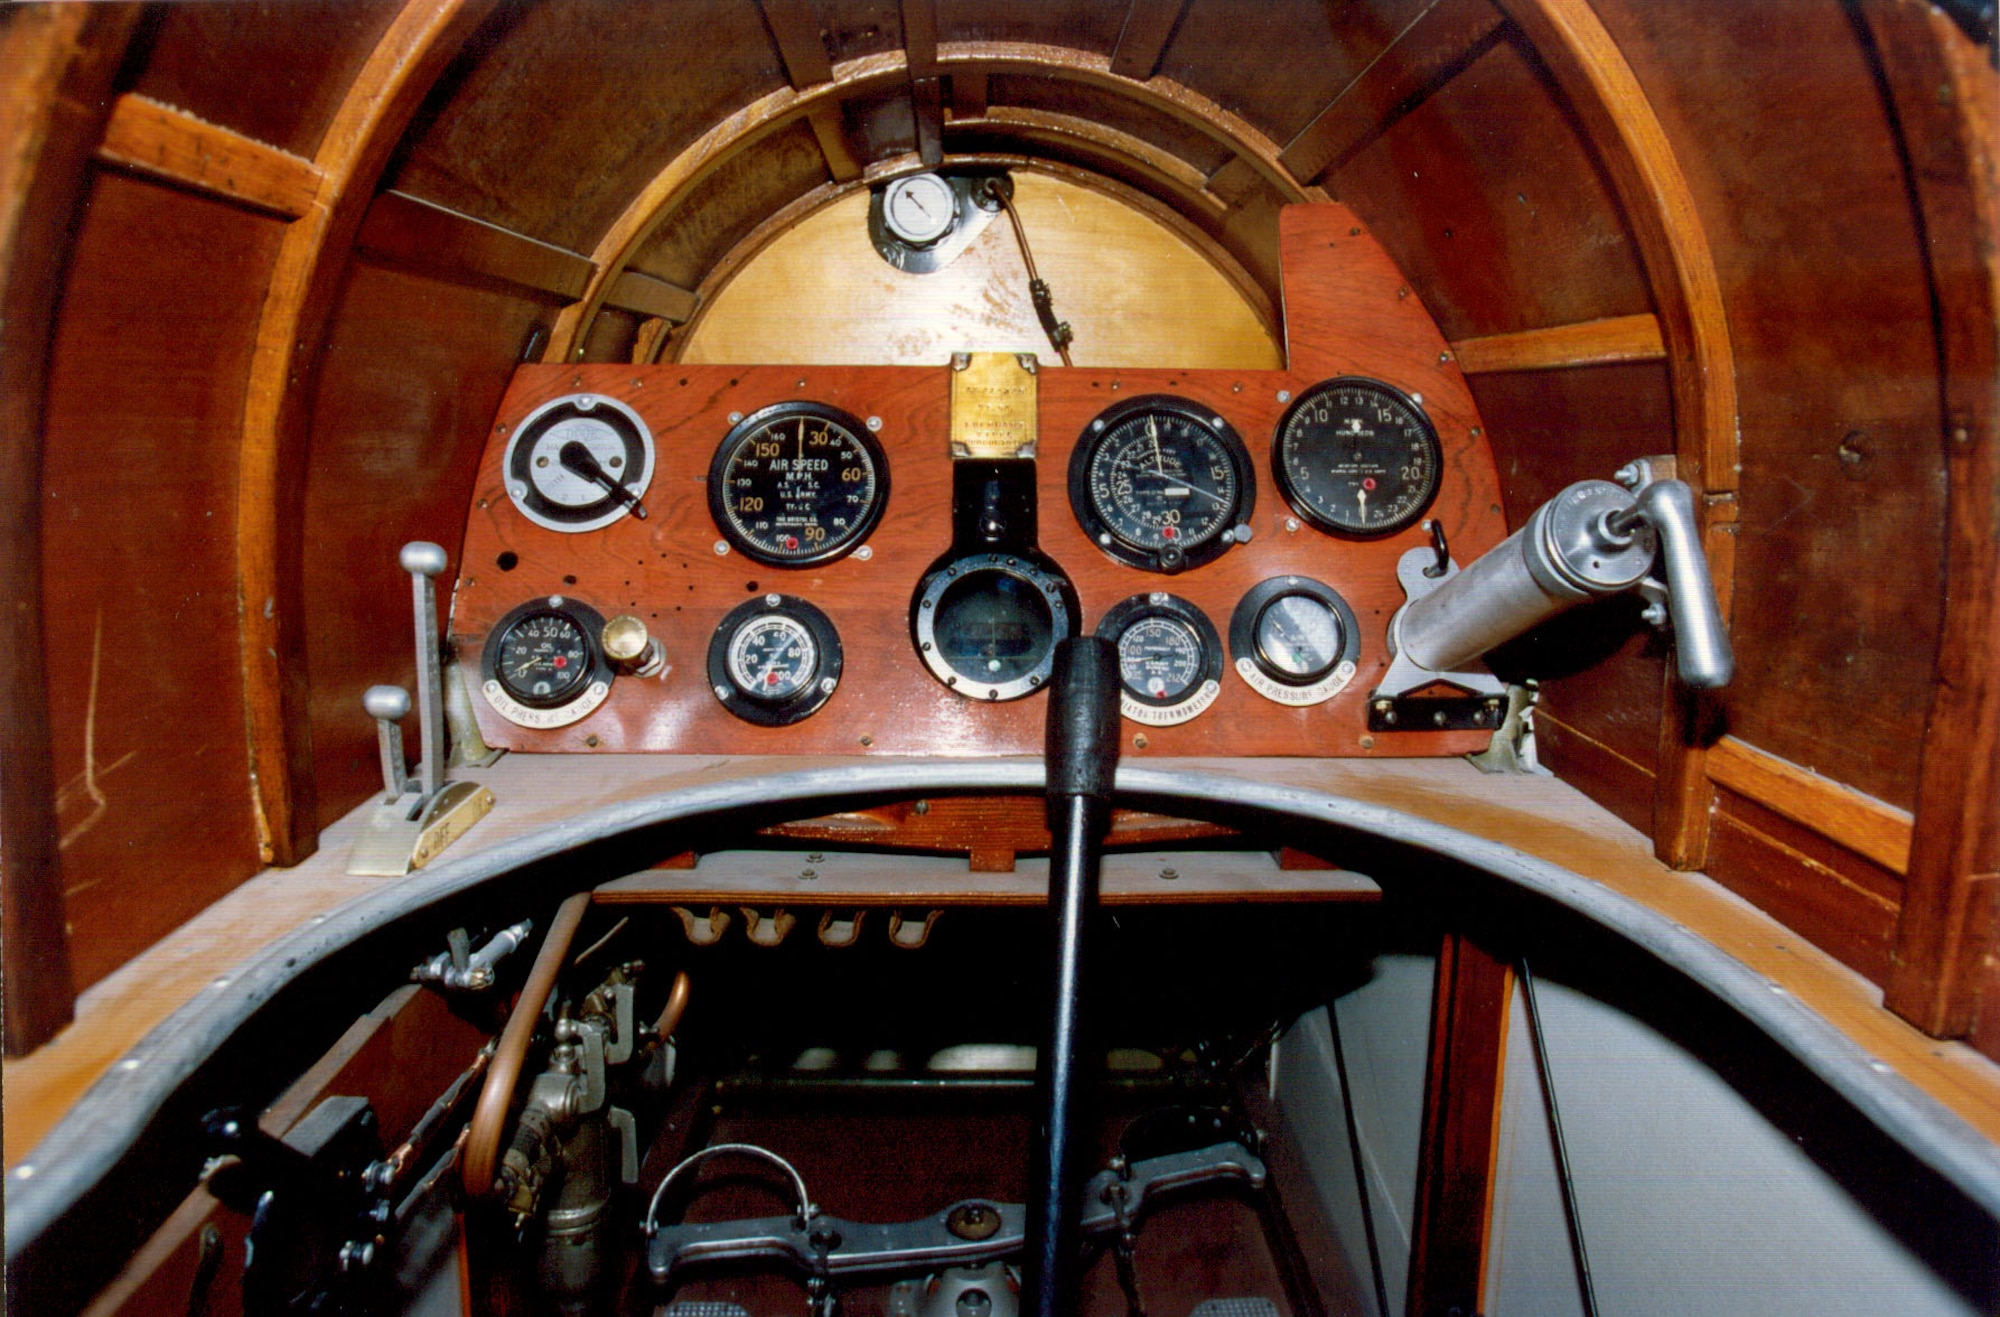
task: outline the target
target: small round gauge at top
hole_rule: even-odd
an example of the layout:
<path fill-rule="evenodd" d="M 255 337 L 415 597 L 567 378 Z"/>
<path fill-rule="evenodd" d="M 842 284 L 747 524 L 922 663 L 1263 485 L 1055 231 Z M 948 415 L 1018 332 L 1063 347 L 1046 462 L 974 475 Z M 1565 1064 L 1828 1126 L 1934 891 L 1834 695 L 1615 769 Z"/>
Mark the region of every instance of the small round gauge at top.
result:
<path fill-rule="evenodd" d="M 1187 721 L 1207 709 L 1218 696 L 1223 663 L 1221 642 L 1212 623 L 1195 604 L 1162 591 L 1129 597 L 1107 611 L 1095 633 L 1117 645 L 1121 680 L 1121 713 L 1130 719 L 1158 727 Z"/>
<path fill-rule="evenodd" d="M 886 187 L 883 197 L 883 221 L 895 236 L 912 245 L 923 246 L 939 241 L 955 226 L 957 213 L 957 196 L 950 183 L 936 173 L 922 173 L 895 180 Z"/>
<path fill-rule="evenodd" d="M 1273 441 L 1273 469 L 1281 495 L 1306 520 L 1321 529 L 1347 535 L 1373 537 L 1397 532 L 1419 521 L 1437 494 L 1443 455 L 1437 432 L 1418 399 L 1380 381 L 1359 377 L 1338 377 L 1312 386 L 1293 402 L 1281 421 Z"/>
<path fill-rule="evenodd" d="M 572 533 L 599 529 L 633 512 L 644 518 L 642 498 L 650 483 L 655 459 L 655 441 L 644 421 L 627 405 L 606 396 L 581 393 L 557 398 L 538 407 L 515 428 L 502 457 L 503 476 L 508 496 L 523 516 L 546 529 Z"/>
<path fill-rule="evenodd" d="M 511 611 L 490 631 L 482 656 L 482 692 L 497 712 L 520 725 L 539 728 L 562 727 L 592 713 L 608 693 L 613 673 L 598 640 L 605 621 L 592 607 L 558 595 L 523 603 Z"/>
<path fill-rule="evenodd" d="M 843 654 L 837 631 L 823 612 L 803 599 L 773 593 L 742 603 L 725 616 L 711 637 L 706 667 L 714 696 L 735 716 L 761 726 L 783 726 L 797 722 L 822 708 L 837 687 L 843 670 Z"/>
<path fill-rule="evenodd" d="M 1176 572 L 1211 561 L 1234 544 L 1248 539 L 1255 498 L 1254 469 L 1242 440 L 1225 420 L 1206 407 L 1172 395 L 1150 395 L 1115 404 L 1090 422 L 1073 449 L 1068 471 L 1069 500 L 1082 528 L 1105 553 L 1120 561 L 1151 571 Z"/>
<path fill-rule="evenodd" d="M 712 459 L 707 483 L 711 516 L 730 543 L 756 561 L 776 567 L 804 567 L 834 561 L 859 546 L 878 522 L 888 501 L 889 477 L 886 456 L 864 423 L 840 409 L 812 401 L 789 401 L 768 406 L 742 419 L 728 432 Z"/>
<path fill-rule="evenodd" d="M 1232 615 L 1228 640 L 1234 666 L 1241 677 L 1259 693 L 1276 702 L 1296 706 L 1321 703 L 1346 687 L 1357 671 L 1360 629 L 1351 608 L 1333 588 L 1305 576 L 1280 576 L 1261 581 L 1242 597 Z"/>

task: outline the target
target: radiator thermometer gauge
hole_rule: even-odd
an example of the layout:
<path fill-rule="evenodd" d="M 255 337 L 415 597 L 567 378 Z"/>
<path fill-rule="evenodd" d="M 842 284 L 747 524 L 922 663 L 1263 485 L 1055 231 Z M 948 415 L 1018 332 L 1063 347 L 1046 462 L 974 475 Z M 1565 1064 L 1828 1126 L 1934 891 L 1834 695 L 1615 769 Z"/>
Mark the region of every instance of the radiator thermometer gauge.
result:
<path fill-rule="evenodd" d="M 1220 694 L 1223 660 L 1221 640 L 1206 614 L 1190 602 L 1160 591 L 1130 597 L 1108 610 L 1095 633 L 1117 645 L 1121 680 L 1121 713 L 1129 720 L 1153 726 L 1173 725 L 1190 720 L 1206 710 Z"/>
<path fill-rule="evenodd" d="M 1273 472 L 1282 496 L 1304 519 L 1321 529 L 1348 536 L 1377 537 L 1400 531 L 1420 520 L 1438 492 L 1442 459 L 1439 437 L 1418 398 L 1379 381 L 1360 377 L 1339 377 L 1310 387 L 1285 413 L 1273 442 Z"/>

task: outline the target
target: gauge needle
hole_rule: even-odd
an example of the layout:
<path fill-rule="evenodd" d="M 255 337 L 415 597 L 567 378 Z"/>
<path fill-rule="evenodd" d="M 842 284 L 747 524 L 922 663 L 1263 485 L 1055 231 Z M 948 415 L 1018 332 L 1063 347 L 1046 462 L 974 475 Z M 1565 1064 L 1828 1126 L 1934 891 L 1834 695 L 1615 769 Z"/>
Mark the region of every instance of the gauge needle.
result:
<path fill-rule="evenodd" d="M 647 519 L 647 511 L 640 499 L 605 471 L 587 446 L 578 440 L 569 440 L 562 445 L 558 455 L 560 465 L 575 474 L 599 484 L 615 499 L 629 508 L 638 519 Z"/>
<path fill-rule="evenodd" d="M 798 432 L 798 458 L 801 463 L 804 461 L 805 433 L 806 420 L 803 416 L 799 419 Z"/>
<path fill-rule="evenodd" d="M 1150 415 L 1147 419 L 1147 433 L 1152 442 L 1155 461 L 1156 470 L 1161 476 L 1165 475 L 1157 425 L 1154 419 Z"/>
<path fill-rule="evenodd" d="M 1227 500 L 1212 492 L 1193 485 L 1183 487 L 1164 490 L 1166 497 L 1183 497 L 1191 493 L 1200 495 L 1218 504 L 1226 504 Z"/>
<path fill-rule="evenodd" d="M 1366 521 L 1366 509 L 1367 491 L 1365 487 L 1358 487 L 1356 494 L 1360 521 Z"/>

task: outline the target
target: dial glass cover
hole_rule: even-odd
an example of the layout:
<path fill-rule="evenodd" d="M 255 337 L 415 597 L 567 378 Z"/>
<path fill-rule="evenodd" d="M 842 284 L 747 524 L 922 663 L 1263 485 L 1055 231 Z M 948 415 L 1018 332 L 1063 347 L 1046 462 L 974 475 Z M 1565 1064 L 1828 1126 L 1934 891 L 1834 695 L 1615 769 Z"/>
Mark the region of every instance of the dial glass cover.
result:
<path fill-rule="evenodd" d="M 1302 685 L 1314 683 L 1331 671 L 1339 663 L 1345 643 L 1342 621 L 1325 601 L 1303 593 L 1284 593 L 1268 602 L 1258 614 L 1254 626 L 1254 642 L 1262 666 L 1279 680 Z"/>
<path fill-rule="evenodd" d="M 1342 377 L 1316 384 L 1293 403 L 1281 422 L 1273 446 L 1274 472 L 1282 495 L 1306 520 L 1326 531 L 1359 536 L 1387 535 L 1410 526 L 1423 516 L 1438 492 L 1443 455 L 1435 428 L 1416 399 L 1382 382 L 1359 377 Z"/>
<path fill-rule="evenodd" d="M 1005 685 L 1026 676 L 1044 664 L 1054 644 L 1055 614 L 1043 591 L 1018 576 L 998 570 L 968 573 L 947 588 L 937 602 L 935 628 L 937 649 L 948 667 L 972 684 Z"/>
<path fill-rule="evenodd" d="M 773 405 L 743 419 L 730 431 L 712 460 L 708 486 L 710 509 L 718 528 L 735 547 L 757 561 L 774 566 L 809 566 L 837 559 L 859 545 L 879 519 L 887 500 L 888 474 L 884 455 L 863 424 L 843 411 L 818 403 L 796 402 Z"/>
<path fill-rule="evenodd" d="M 763 614 L 741 624 L 731 638 L 728 651 L 728 671 L 733 684 L 745 694 L 762 700 L 779 701 L 793 698 L 815 678 L 818 666 L 817 645 L 804 623 L 783 614 Z"/>
<path fill-rule="evenodd" d="M 886 188 L 883 200 L 883 219 L 893 234 L 909 243 L 923 245 L 937 241 L 951 229 L 956 217 L 957 202 L 953 187 L 937 174 L 925 173 L 897 180 Z"/>
<path fill-rule="evenodd" d="M 594 667 L 591 643 L 582 626 L 567 614 L 550 609 L 530 613 L 508 625 L 498 640 L 493 674 L 507 695 L 531 708 L 549 708 L 563 703 L 584 687 Z"/>
<path fill-rule="evenodd" d="M 1072 456 L 1069 482 L 1072 505 L 1086 533 L 1113 558 L 1152 570 L 1176 571 L 1212 560 L 1246 533 L 1254 498 L 1254 477 L 1246 449 L 1225 420 L 1185 399 L 1156 396 L 1130 400 L 1106 411 L 1085 430 Z"/>

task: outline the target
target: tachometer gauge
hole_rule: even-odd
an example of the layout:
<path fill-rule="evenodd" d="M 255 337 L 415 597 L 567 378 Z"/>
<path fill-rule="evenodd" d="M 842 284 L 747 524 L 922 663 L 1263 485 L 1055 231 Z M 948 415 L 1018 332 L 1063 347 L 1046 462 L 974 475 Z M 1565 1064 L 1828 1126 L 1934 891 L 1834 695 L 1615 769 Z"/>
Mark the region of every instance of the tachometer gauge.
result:
<path fill-rule="evenodd" d="M 733 714 L 756 725 L 773 727 L 794 724 L 824 706 L 839 684 L 844 659 L 838 634 L 825 613 L 803 599 L 773 593 L 741 604 L 724 617 L 711 638 L 708 654 L 708 674 L 715 697 Z"/>
<path fill-rule="evenodd" d="M 510 499 L 525 518 L 547 529 L 572 533 L 599 529 L 631 513 L 645 518 L 643 499 L 653 473 L 656 444 L 640 415 L 616 399 L 592 394 L 572 394 L 540 405 L 513 431 L 503 456 L 504 483 Z"/>
<path fill-rule="evenodd" d="M 592 607 L 558 595 L 528 602 L 510 611 L 490 632 L 482 656 L 482 694 L 498 713 L 520 726 L 547 729 L 569 725 L 592 713 L 607 697 L 614 674 L 599 642 L 605 619 Z"/>
<path fill-rule="evenodd" d="M 1215 628 L 1204 613 L 1192 603 L 1161 591 L 1130 597 L 1109 610 L 1099 624 L 1096 634 L 1117 644 L 1121 679 L 1121 712 L 1127 719 L 1155 726 L 1173 725 L 1189 720 L 1207 709 L 1219 695 L 1223 650 Z"/>
<path fill-rule="evenodd" d="M 1305 520 L 1322 529 L 1346 535 L 1374 537 L 1399 531 L 1419 521 L 1437 494 L 1442 463 L 1441 441 L 1418 400 L 1384 383 L 1361 377 L 1338 377 L 1308 388 L 1285 413 L 1273 442 L 1273 471 L 1282 496 Z"/>
<path fill-rule="evenodd" d="M 779 567 L 804 567 L 836 560 L 860 545 L 878 521 L 888 500 L 888 469 L 883 451 L 862 422 L 841 410 L 817 402 L 795 401 L 771 405 L 741 420 L 728 433 L 712 459 L 708 481 L 710 513 L 730 544 L 758 562 Z"/>
<path fill-rule="evenodd" d="M 1346 687 L 1357 671 L 1359 628 L 1351 608 L 1335 590 L 1316 580 L 1297 576 L 1267 578 L 1247 592 L 1232 614 L 1229 641 L 1234 668 L 1247 684 L 1273 702 L 1296 706 L 1322 703 Z"/>
<path fill-rule="evenodd" d="M 1069 499 L 1081 526 L 1099 547 L 1115 559 L 1150 571 L 1175 572 L 1211 561 L 1233 544 L 1249 539 L 1255 496 L 1254 470 L 1242 441 L 1223 418 L 1191 401 L 1156 394 L 1116 404 L 1089 423 L 1073 451 L 1068 472 Z"/>

